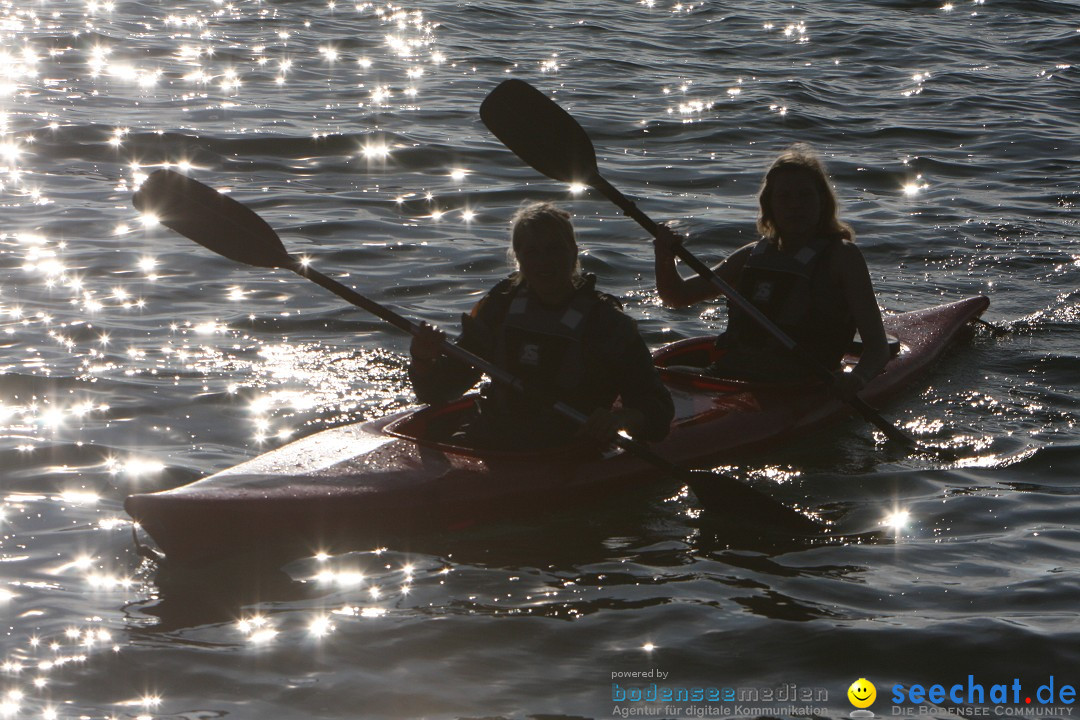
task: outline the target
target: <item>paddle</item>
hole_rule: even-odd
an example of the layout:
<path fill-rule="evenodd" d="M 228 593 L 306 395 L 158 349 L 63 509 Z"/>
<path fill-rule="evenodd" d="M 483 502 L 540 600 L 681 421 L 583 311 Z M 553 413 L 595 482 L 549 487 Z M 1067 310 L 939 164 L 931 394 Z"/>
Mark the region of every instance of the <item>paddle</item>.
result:
<path fill-rule="evenodd" d="M 158 170 L 151 174 L 136 193 L 132 202 L 140 212 L 151 213 L 164 225 L 213 251 L 237 262 L 258 267 L 285 268 L 313 281 L 351 303 L 415 336 L 418 325 L 380 304 L 328 277 L 288 253 L 276 232 L 250 208 L 187 176 L 168 170 Z M 662 470 L 675 479 L 689 485 L 705 508 L 739 514 L 740 518 L 773 524 L 801 534 L 819 533 L 822 528 L 810 518 L 731 478 L 717 473 L 684 470 L 663 458 L 642 443 L 619 435 L 613 440 L 617 446 Z M 563 402 L 546 399 L 526 386 L 510 373 L 454 344 L 444 341 L 441 348 L 443 353 L 488 374 L 494 380 L 508 385 L 581 425 L 587 421 L 587 416 Z"/>
<path fill-rule="evenodd" d="M 630 200 L 601 176 L 591 140 L 581 125 L 555 102 L 531 85 L 517 78 L 501 82 L 485 99 L 480 108 L 481 119 L 491 132 L 522 160 L 542 174 L 559 181 L 584 183 L 599 191 L 653 236 L 658 235 L 659 227 Z M 752 304 L 680 244 L 673 248 L 675 254 L 696 272 L 715 286 L 719 292 L 756 322 L 825 381 L 832 384 L 832 372 L 808 356 L 793 340 Z M 915 439 L 883 418 L 877 411 L 857 396 L 843 397 L 838 398 L 847 403 L 892 440 L 913 448 L 919 448 Z"/>

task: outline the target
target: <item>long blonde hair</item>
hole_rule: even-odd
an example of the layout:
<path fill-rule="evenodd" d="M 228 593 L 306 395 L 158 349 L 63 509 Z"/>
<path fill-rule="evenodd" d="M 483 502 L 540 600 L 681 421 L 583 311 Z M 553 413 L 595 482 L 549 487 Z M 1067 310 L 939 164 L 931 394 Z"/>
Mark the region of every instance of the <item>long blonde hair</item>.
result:
<path fill-rule="evenodd" d="M 829 180 L 824 163 L 810 145 L 803 143 L 797 143 L 785 150 L 772 164 L 766 174 L 759 193 L 759 204 L 760 210 L 756 228 L 762 236 L 774 243 L 778 240 L 778 235 L 771 195 L 773 182 L 779 173 L 795 171 L 805 173 L 812 179 L 820 200 L 818 233 L 818 237 L 854 241 L 855 235 L 853 227 L 838 218 L 838 200 Z"/>

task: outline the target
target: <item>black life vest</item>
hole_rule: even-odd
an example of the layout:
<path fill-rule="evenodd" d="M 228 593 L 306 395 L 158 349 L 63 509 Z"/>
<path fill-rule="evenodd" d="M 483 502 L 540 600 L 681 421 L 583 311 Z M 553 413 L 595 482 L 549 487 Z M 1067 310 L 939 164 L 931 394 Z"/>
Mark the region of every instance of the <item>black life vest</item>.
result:
<path fill-rule="evenodd" d="M 577 425 L 549 407 L 547 401 L 557 398 L 586 415 L 601 407 L 609 408 L 620 393 L 621 365 L 611 354 L 624 345 L 627 333 L 636 331 L 632 321 L 622 315 L 619 300 L 595 290 L 595 276 L 587 275 L 575 280 L 574 290 L 567 302 L 555 307 L 546 305 L 513 276 L 497 284 L 462 320 L 462 335 L 457 342 L 520 379 L 531 392 L 524 394 L 499 382 L 486 383 L 481 389 L 473 411 L 453 438 L 465 446 L 497 450 L 533 450 L 572 443 L 578 430 Z M 424 392 L 433 399 L 447 394 L 432 382 Z M 471 384 L 476 378 L 470 374 L 461 381 Z"/>
<path fill-rule="evenodd" d="M 804 247 L 794 254 L 783 253 L 773 242 L 763 239 L 755 245 L 740 273 L 737 290 L 804 349 L 812 358 L 830 370 L 838 367 L 854 336 L 856 325 L 842 288 L 830 272 L 830 260 L 841 239 L 825 240 Z M 789 353 L 763 328 L 734 304 L 729 303 L 729 328 L 717 339 L 717 347 L 779 354 L 778 360 L 786 360 Z M 792 375 L 809 375 L 797 362 L 790 365 Z"/>
<path fill-rule="evenodd" d="M 575 400 L 589 396 L 587 379 L 590 365 L 586 356 L 584 337 L 588 317 L 606 297 L 594 290 L 595 278 L 587 275 L 576 289 L 569 303 L 554 308 L 543 303 L 523 284 L 512 285 L 503 300 L 505 308 L 501 323 L 495 328 L 493 361 L 529 385 L 551 396 Z M 495 385 L 488 396 L 506 410 L 514 410 L 523 401 L 517 392 Z"/>

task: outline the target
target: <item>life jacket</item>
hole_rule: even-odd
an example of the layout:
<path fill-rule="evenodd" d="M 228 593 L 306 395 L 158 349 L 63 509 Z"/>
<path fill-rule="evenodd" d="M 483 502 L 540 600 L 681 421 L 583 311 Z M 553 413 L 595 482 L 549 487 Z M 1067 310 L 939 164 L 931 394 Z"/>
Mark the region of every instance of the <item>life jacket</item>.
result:
<path fill-rule="evenodd" d="M 774 243 L 762 239 L 753 248 L 741 272 L 737 286 L 737 291 L 771 320 L 815 360 L 830 370 L 838 367 L 853 338 L 856 326 L 842 289 L 830 271 L 830 260 L 841 239 L 825 240 L 804 247 L 794 254 L 783 253 Z M 785 360 L 789 352 L 752 318 L 730 302 L 728 328 L 717 340 L 717 348 L 752 350 L 782 354 L 776 359 Z M 798 363 L 790 363 L 791 375 L 810 374 Z"/>
<path fill-rule="evenodd" d="M 505 308 L 501 323 L 495 328 L 493 361 L 523 381 L 527 385 L 550 395 L 568 397 L 579 395 L 588 372 L 583 340 L 588 317 L 602 301 L 603 296 L 594 290 L 595 276 L 586 276 L 576 289 L 568 305 L 554 308 L 544 304 L 523 284 L 515 284 L 510 287 L 504 300 Z M 520 400 L 516 392 L 493 392 L 498 403 L 516 405 Z"/>
<path fill-rule="evenodd" d="M 542 396 L 559 398 L 583 412 L 608 404 L 614 399 L 605 396 L 604 384 L 596 375 L 604 371 L 595 358 L 589 358 L 585 340 L 591 314 L 604 310 L 604 306 L 621 307 L 616 299 L 595 290 L 595 276 L 587 275 L 579 282 L 569 303 L 557 308 L 547 306 L 529 292 L 527 286 L 508 280 L 501 282 L 483 300 L 482 321 L 489 350 L 488 358 L 523 381 Z M 547 447 L 570 442 L 576 432 L 576 425 L 553 411 L 539 407 L 520 393 L 499 383 L 490 383 L 482 389 L 475 416 L 462 432 L 465 443 L 473 446 L 518 449 Z"/>

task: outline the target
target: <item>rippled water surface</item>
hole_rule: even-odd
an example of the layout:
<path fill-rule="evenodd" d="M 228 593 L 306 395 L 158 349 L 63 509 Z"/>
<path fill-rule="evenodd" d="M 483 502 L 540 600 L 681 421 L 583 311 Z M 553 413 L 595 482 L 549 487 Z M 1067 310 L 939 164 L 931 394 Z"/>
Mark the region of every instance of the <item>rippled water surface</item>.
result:
<path fill-rule="evenodd" d="M 891 686 L 959 682 L 1080 684 L 1078 601 L 1080 243 L 1077 239 L 1080 5 L 1072 0 L 685 2 L 649 0 L 418 2 L 411 5 L 283 0 L 95 2 L 0 2 L 0 551 L 0 716 L 59 718 L 612 717 L 612 673 L 662 669 L 672 686 L 826 688 L 830 715 L 848 715 L 847 685 L 863 676 L 878 684 L 878 715 L 888 715 Z M 811 141 L 826 158 L 888 313 L 980 293 L 990 296 L 989 327 L 949 354 L 914 392 L 883 409 L 929 443 L 950 446 L 958 460 L 904 455 L 855 420 L 769 455 L 732 458 L 731 472 L 780 497 L 863 529 L 894 519 L 877 540 L 848 544 L 767 546 L 718 526 L 670 481 L 584 506 L 567 497 L 565 513 L 431 540 L 295 562 L 280 572 L 197 577 L 166 584 L 136 552 L 122 502 L 126 494 L 178 486 L 314 431 L 410 406 L 402 335 L 289 273 L 241 268 L 138 216 L 129 196 L 153 168 L 175 166 L 249 204 L 319 269 L 410 315 L 448 326 L 504 273 L 507 219 L 526 198 L 562 201 L 575 213 L 587 269 L 624 302 L 652 347 L 722 326 L 723 304 L 673 311 L 657 303 L 646 237 L 602 198 L 549 181 L 522 165 L 478 121 L 482 97 L 506 76 L 530 80 L 572 112 L 592 135 L 605 176 L 657 219 L 678 220 L 699 255 L 713 261 L 753 238 L 756 184 L 773 155 L 793 141 Z"/>

